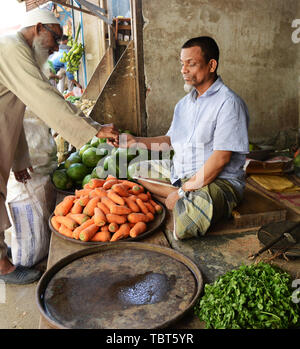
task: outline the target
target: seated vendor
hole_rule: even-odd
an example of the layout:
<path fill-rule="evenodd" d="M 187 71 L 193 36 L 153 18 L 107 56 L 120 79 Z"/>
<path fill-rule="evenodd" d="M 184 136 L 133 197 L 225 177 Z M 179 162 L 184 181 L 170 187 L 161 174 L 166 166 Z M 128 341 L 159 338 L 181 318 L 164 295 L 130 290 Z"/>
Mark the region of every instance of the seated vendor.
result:
<path fill-rule="evenodd" d="M 178 102 L 175 108 L 172 124 L 166 135 L 157 137 L 135 137 L 131 135 L 121 135 L 126 138 L 127 147 L 131 147 L 135 144 L 145 145 L 148 149 L 161 150 L 162 143 L 173 148 L 175 153 L 172 161 L 160 160 L 148 161 L 145 166 L 153 173 L 159 172 L 162 179 L 168 176 L 173 187 L 168 193 L 165 202 L 168 209 L 173 210 L 174 216 L 174 238 L 179 239 L 185 239 L 204 235 L 211 225 L 225 218 L 229 218 L 233 209 L 237 206 L 243 196 L 245 181 L 245 174 L 243 169 L 249 148 L 248 137 L 248 125 L 249 119 L 247 107 L 242 99 L 222 82 L 221 77 L 217 75 L 219 52 L 216 42 L 211 37 L 199 37 L 186 41 L 181 50 L 181 70 L 185 83 L 185 89 L 191 91 Z"/>

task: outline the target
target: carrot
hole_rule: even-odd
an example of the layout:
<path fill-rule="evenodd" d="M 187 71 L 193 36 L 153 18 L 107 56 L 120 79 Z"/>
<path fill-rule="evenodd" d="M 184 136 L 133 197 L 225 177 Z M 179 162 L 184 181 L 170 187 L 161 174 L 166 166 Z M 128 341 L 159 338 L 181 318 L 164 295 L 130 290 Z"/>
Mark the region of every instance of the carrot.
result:
<path fill-rule="evenodd" d="M 107 214 L 106 217 L 108 222 L 111 223 L 123 224 L 127 221 L 127 217 L 125 216 L 118 215 L 114 214 Z"/>
<path fill-rule="evenodd" d="M 97 207 L 101 209 L 104 213 L 105 214 L 111 213 L 110 212 L 110 211 L 108 207 L 102 202 L 98 202 Z"/>
<path fill-rule="evenodd" d="M 139 207 L 135 202 L 135 201 L 130 198 L 124 198 L 124 200 L 127 205 L 132 211 L 133 212 L 140 212 L 140 208 Z"/>
<path fill-rule="evenodd" d="M 94 189 L 100 187 L 102 187 L 105 182 L 105 180 L 103 179 L 93 178 L 88 182 L 90 183 L 88 183 L 91 188 Z"/>
<path fill-rule="evenodd" d="M 137 195 L 144 192 L 144 189 L 141 185 L 137 185 L 136 183 L 136 185 L 132 187 L 131 192 L 135 195 Z"/>
<path fill-rule="evenodd" d="M 148 190 L 146 194 L 147 195 L 149 200 L 152 199 L 152 198 L 151 194 Z"/>
<path fill-rule="evenodd" d="M 52 216 L 51 221 L 51 223 L 53 227 L 56 231 L 60 231 L 59 230 L 61 224 L 56 220 L 57 216 Z"/>
<path fill-rule="evenodd" d="M 92 238 L 90 241 L 97 242 L 106 242 L 110 241 L 111 237 L 111 233 L 108 231 L 104 231 L 100 230 L 102 231 L 96 233 Z"/>
<path fill-rule="evenodd" d="M 134 200 L 132 201 L 136 202 L 137 196 L 132 194 L 132 195 L 129 196 L 129 199 Z"/>
<path fill-rule="evenodd" d="M 144 203 L 141 199 L 137 198 L 136 201 L 136 203 L 140 208 L 142 212 L 142 213 L 147 214 L 149 211 L 145 204 Z"/>
<path fill-rule="evenodd" d="M 115 205 L 110 208 L 110 213 L 112 214 L 123 215 L 127 215 L 133 212 L 132 211 L 132 210 L 126 206 L 123 206 Z"/>
<path fill-rule="evenodd" d="M 109 231 L 109 227 L 107 224 L 101 227 L 101 231 L 105 231 L 108 232 Z"/>
<path fill-rule="evenodd" d="M 137 195 L 138 198 L 145 202 L 147 202 L 149 199 L 148 195 L 144 193 L 141 193 Z"/>
<path fill-rule="evenodd" d="M 89 183 L 86 183 L 83 187 L 83 189 L 92 189 L 89 185 Z"/>
<path fill-rule="evenodd" d="M 94 210 L 97 205 L 98 201 L 99 203 L 100 198 L 99 197 L 95 197 L 91 199 L 90 199 L 88 203 L 85 207 L 83 211 L 83 213 L 91 217 L 94 215 Z"/>
<path fill-rule="evenodd" d="M 110 240 L 112 242 L 128 237 L 130 233 L 130 227 L 128 223 L 124 223 L 126 224 L 122 224 L 118 230 L 114 233 Z"/>
<path fill-rule="evenodd" d="M 163 210 L 162 207 L 153 200 L 151 200 L 149 201 L 152 206 L 154 207 L 156 212 L 158 213 L 162 213 Z"/>
<path fill-rule="evenodd" d="M 63 235 L 71 238 L 73 233 L 72 234 L 72 230 L 71 230 L 62 224 L 61 224 L 59 229 L 58 232 Z"/>
<path fill-rule="evenodd" d="M 85 196 L 89 195 L 89 193 L 93 190 L 91 189 L 79 189 L 81 190 L 76 189 L 75 192 L 75 196 L 78 198 L 82 197 L 80 196 Z"/>
<path fill-rule="evenodd" d="M 130 223 L 147 222 L 148 222 L 148 218 L 147 215 L 146 215 L 142 213 L 132 213 L 128 215 L 127 218 Z"/>
<path fill-rule="evenodd" d="M 74 202 L 74 204 L 70 211 L 70 213 L 77 214 L 83 213 L 82 212 L 83 208 L 81 204 L 80 203 L 79 199 L 76 199 Z"/>
<path fill-rule="evenodd" d="M 64 216 L 68 214 L 72 207 L 75 199 L 77 197 L 69 195 L 64 198 L 63 201 L 58 204 L 55 209 L 54 214 L 57 216 Z"/>
<path fill-rule="evenodd" d="M 116 177 L 110 174 L 109 174 L 106 179 L 106 181 L 114 179 L 112 180 L 118 180 Z"/>
<path fill-rule="evenodd" d="M 90 217 L 82 213 L 77 214 L 71 213 L 67 216 L 69 217 L 75 221 L 76 223 L 80 225 L 87 221 L 89 218 Z"/>
<path fill-rule="evenodd" d="M 131 229 L 130 232 L 130 237 L 134 238 L 146 231 L 147 227 L 146 223 L 144 222 L 140 222 L 136 223 Z"/>
<path fill-rule="evenodd" d="M 119 228 L 119 225 L 116 223 L 110 223 L 108 227 L 109 232 L 115 233 Z"/>
<path fill-rule="evenodd" d="M 153 216 L 155 215 L 150 212 L 149 212 L 145 215 L 148 217 L 148 221 L 150 221 L 154 220 L 155 217 Z"/>
<path fill-rule="evenodd" d="M 86 241 L 84 242 L 91 240 L 94 235 L 96 234 L 99 229 L 99 226 L 95 225 L 97 224 L 93 224 L 88 227 L 84 229 L 80 232 L 79 237 L 81 241 Z"/>
<path fill-rule="evenodd" d="M 129 221 L 128 225 L 129 223 L 130 228 L 135 227 L 133 226 L 137 223 L 130 223 Z"/>
<path fill-rule="evenodd" d="M 149 212 L 151 212 L 154 216 L 156 212 L 154 207 L 148 202 L 144 202 L 144 204 L 147 208 Z"/>
<path fill-rule="evenodd" d="M 140 188 L 141 187 L 136 186 L 136 187 L 133 188 L 137 188 L 135 190 L 133 189 L 128 190 L 129 193 L 133 195 L 137 195 L 143 192 L 142 191 Z"/>
<path fill-rule="evenodd" d="M 94 190 L 96 195 L 102 198 L 102 197 L 107 196 L 107 192 L 102 188 L 97 188 Z"/>
<path fill-rule="evenodd" d="M 109 190 L 107 193 L 107 197 L 113 201 L 113 202 L 117 204 L 122 205 L 123 205 L 124 207 L 125 203 L 124 199 L 112 190 Z"/>
<path fill-rule="evenodd" d="M 119 195 L 119 196 L 124 197 L 128 197 L 130 194 L 128 192 L 127 186 L 126 186 L 121 183 L 117 183 L 119 184 L 114 184 L 111 189 Z"/>
<path fill-rule="evenodd" d="M 69 229 L 73 231 L 78 225 L 76 222 L 76 221 L 69 217 L 63 216 L 58 216 L 57 215 L 56 222 L 61 224 L 68 228 Z"/>
<path fill-rule="evenodd" d="M 118 183 L 118 180 L 116 179 L 109 179 L 111 180 L 106 180 L 106 181 L 103 185 L 103 189 L 108 190 L 109 188 L 110 190 L 113 185 Z"/>
<path fill-rule="evenodd" d="M 84 196 L 81 196 L 79 199 L 79 201 L 80 205 L 84 207 L 85 206 L 86 206 L 90 199 L 88 195 Z"/>
<path fill-rule="evenodd" d="M 105 225 L 107 221 L 104 213 L 99 207 L 95 207 L 94 212 L 94 223 L 98 226 L 100 227 Z"/>
<path fill-rule="evenodd" d="M 76 228 L 75 229 L 73 232 L 72 236 L 73 238 L 78 240 L 79 239 L 79 235 L 81 231 L 93 224 L 94 224 L 94 218 L 91 218 L 89 219 L 81 225 Z"/>
<path fill-rule="evenodd" d="M 111 207 L 116 205 L 112 200 L 107 197 L 102 197 L 101 200 L 101 202 L 105 205 L 110 209 Z"/>
<path fill-rule="evenodd" d="M 122 184 L 127 186 L 131 189 L 138 184 L 135 184 L 137 183 L 127 180 L 120 180 L 120 184 L 121 182 Z"/>
<path fill-rule="evenodd" d="M 96 189 L 92 189 L 89 194 L 89 197 L 90 199 L 98 196 L 95 190 Z"/>

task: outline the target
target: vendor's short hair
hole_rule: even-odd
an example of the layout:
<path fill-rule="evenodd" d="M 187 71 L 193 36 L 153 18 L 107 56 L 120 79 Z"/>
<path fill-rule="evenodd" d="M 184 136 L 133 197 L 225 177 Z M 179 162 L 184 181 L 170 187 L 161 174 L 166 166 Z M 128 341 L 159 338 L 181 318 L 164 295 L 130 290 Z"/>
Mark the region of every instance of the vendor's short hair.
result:
<path fill-rule="evenodd" d="M 187 48 L 198 46 L 202 49 L 206 63 L 208 63 L 211 59 L 215 59 L 218 64 L 219 60 L 219 49 L 217 44 L 215 40 L 210 37 L 206 36 L 201 36 L 199 37 L 193 38 L 187 41 L 182 47 L 182 49 Z"/>

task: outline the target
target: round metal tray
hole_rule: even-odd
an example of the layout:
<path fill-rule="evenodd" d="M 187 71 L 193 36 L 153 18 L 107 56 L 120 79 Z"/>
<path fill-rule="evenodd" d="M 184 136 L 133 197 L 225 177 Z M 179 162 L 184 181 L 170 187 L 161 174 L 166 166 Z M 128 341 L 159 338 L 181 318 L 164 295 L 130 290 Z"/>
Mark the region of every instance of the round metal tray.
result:
<path fill-rule="evenodd" d="M 108 243 L 101 245 L 87 248 L 63 258 L 54 265 L 43 275 L 38 284 L 36 292 L 36 300 L 40 312 L 50 327 L 62 329 L 145 329 L 164 328 L 178 320 L 193 308 L 199 297 L 203 288 L 203 280 L 201 272 L 191 260 L 175 250 L 158 245 L 133 242 L 117 242 L 113 244 Z"/>
<path fill-rule="evenodd" d="M 159 204 L 162 208 L 162 213 L 158 214 L 155 215 L 155 219 L 152 221 L 147 223 L 147 227 L 148 227 L 147 231 L 143 233 L 135 238 L 128 237 L 128 238 L 120 240 L 118 240 L 122 242 L 125 241 L 137 241 L 145 238 L 152 234 L 161 226 L 165 219 L 166 213 L 166 209 L 163 204 L 159 202 Z M 95 242 L 91 241 L 85 242 L 83 241 L 70 238 L 61 234 L 55 229 L 54 228 L 51 223 L 51 218 L 52 218 L 54 214 L 53 212 L 51 216 L 50 216 L 48 221 L 51 232 L 52 231 L 58 236 L 63 239 L 70 241 L 74 243 L 85 245 L 96 245 L 103 244 L 103 242 Z M 157 201 L 153 199 L 153 201 L 157 202 L 158 203 Z"/>

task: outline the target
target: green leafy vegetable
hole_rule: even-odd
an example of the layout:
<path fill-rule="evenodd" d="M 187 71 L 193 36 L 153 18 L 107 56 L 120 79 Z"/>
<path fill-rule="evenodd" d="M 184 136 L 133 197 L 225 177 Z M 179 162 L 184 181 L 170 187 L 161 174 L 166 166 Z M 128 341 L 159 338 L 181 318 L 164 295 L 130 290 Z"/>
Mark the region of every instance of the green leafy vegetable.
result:
<path fill-rule="evenodd" d="M 248 266 L 244 265 L 237 269 L 232 270 L 220 277 L 212 284 L 205 285 L 204 294 L 194 308 L 195 313 L 201 321 L 206 322 L 206 328 L 213 329 L 286 329 L 298 325 L 300 318 L 300 306 L 292 301 L 292 295 L 294 290 L 291 286 L 292 283 L 291 276 L 278 268 L 262 262 Z"/>

